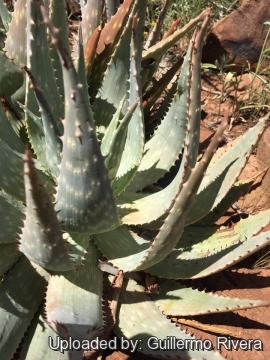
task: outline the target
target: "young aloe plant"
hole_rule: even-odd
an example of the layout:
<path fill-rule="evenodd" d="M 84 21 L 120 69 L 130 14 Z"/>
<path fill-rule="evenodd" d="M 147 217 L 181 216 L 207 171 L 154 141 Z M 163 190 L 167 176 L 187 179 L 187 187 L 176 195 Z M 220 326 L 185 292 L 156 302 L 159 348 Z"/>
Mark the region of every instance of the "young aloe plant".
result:
<path fill-rule="evenodd" d="M 221 214 L 240 196 L 246 184 L 234 184 L 267 125 L 267 118 L 261 120 L 220 157 L 217 146 L 228 121 L 224 119 L 202 159 L 197 163 L 200 122 L 200 66 L 203 38 L 209 22 L 210 10 L 206 10 L 184 27 L 158 42 L 159 23 L 147 42 L 147 49 L 143 48 L 143 32 L 147 0 L 125 0 L 120 7 L 118 1 L 107 2 L 107 23 L 100 27 L 105 2 L 89 0 L 86 5 L 81 0 L 82 20 L 72 59 L 68 41 L 68 28 L 64 0 L 17 0 L 12 16 L 0 0 L 1 51 L 0 56 L 0 92 L 4 107 L 0 106 L 0 163 L 1 167 L 0 186 L 0 276 L 0 357 L 7 360 L 19 355 L 21 359 L 80 359 L 98 355 L 89 347 L 96 338 L 107 340 L 112 330 L 119 336 L 133 341 L 138 351 L 167 358 L 222 359 L 221 355 L 213 350 L 185 348 L 158 350 L 148 345 L 151 336 L 161 339 L 175 338 L 187 343 L 194 339 L 169 321 L 165 316 L 185 316 L 236 310 L 269 305 L 267 301 L 225 298 L 184 287 L 174 280 L 203 277 L 226 268 L 270 243 L 270 231 L 257 233 L 269 223 L 269 210 L 240 221 L 234 228 L 222 231 L 214 225 L 216 210 Z M 145 141 L 144 120 L 162 89 L 151 89 L 151 79 L 162 57 L 175 42 L 193 28 L 194 32 L 177 81 L 172 84 L 170 94 L 157 114 L 162 114 L 162 120 L 150 141 Z M 182 162 L 176 176 L 166 188 L 154 193 L 142 191 L 162 177 L 174 164 L 181 153 Z M 160 83 L 164 88 L 177 70 L 176 66 L 165 74 Z M 149 274 L 166 279 L 158 293 L 158 285 Z M 109 285 L 105 272 L 118 276 Z"/>

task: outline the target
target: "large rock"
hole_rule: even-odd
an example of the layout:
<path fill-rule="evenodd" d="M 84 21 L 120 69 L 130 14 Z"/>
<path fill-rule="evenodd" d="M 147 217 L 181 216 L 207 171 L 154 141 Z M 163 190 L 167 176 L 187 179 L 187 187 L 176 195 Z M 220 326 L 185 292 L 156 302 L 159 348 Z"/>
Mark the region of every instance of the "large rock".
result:
<path fill-rule="evenodd" d="M 243 0 L 240 7 L 221 20 L 214 24 L 207 38 L 203 51 L 202 61 L 206 63 L 214 63 L 225 53 L 230 60 L 235 58 L 234 63 L 241 65 L 247 66 L 249 61 L 251 68 L 254 69 L 258 61 L 268 27 L 267 26 L 262 34 L 263 23 L 270 20 L 270 0 Z"/>

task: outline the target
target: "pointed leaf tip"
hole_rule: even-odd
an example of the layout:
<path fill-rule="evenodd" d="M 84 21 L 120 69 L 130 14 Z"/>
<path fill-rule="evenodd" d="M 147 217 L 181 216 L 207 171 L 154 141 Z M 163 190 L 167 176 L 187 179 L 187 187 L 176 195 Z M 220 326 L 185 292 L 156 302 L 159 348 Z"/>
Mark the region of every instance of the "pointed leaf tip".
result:
<path fill-rule="evenodd" d="M 24 159 L 24 174 L 26 198 L 26 206 L 24 227 L 20 236 L 20 245 L 19 249 L 27 256 L 29 260 L 41 266 L 51 270 L 62 271 L 73 269 L 74 267 L 69 255 L 55 210 L 50 197 L 43 183 L 39 180 L 31 154 L 30 149 L 26 147 Z"/>

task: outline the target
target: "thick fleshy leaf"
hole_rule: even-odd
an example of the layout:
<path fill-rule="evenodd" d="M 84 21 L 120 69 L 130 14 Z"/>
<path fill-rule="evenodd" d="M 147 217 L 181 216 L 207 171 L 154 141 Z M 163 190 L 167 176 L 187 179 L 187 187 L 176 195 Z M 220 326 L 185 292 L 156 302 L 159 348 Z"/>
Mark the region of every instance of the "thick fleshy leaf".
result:
<path fill-rule="evenodd" d="M 100 35 L 96 51 L 96 58 L 95 58 L 91 73 L 91 78 L 89 83 L 91 84 L 90 95 L 92 99 L 95 99 L 95 95 L 101 87 L 101 82 L 104 86 L 103 78 L 109 62 L 110 58 L 114 52 L 116 45 L 120 40 L 121 37 L 133 4 L 135 3 L 135 0 L 125 0 L 114 16 L 112 16 L 108 23 L 104 27 L 101 32 Z M 85 28 L 92 26 L 90 31 L 87 30 L 90 37 L 93 32 L 100 24 L 100 17 L 95 17 L 98 22 L 94 26 L 90 25 L 90 24 L 85 13 L 83 16 L 86 24 Z M 88 1 L 87 6 L 89 3 L 89 9 L 91 12 L 91 3 L 93 10 L 97 5 L 96 0 L 91 0 L 93 1 Z M 83 37 L 85 40 L 84 31 L 84 26 L 82 26 L 83 33 Z M 93 13 L 88 15 L 88 19 L 89 18 Z M 84 40 L 84 47 L 86 43 Z M 117 85 L 116 82 L 112 84 Z M 123 95 L 119 98 L 122 99 Z M 118 107 L 116 104 L 116 108 Z"/>
<path fill-rule="evenodd" d="M 63 147 L 62 159 L 60 167 L 60 174 L 58 181 L 56 200 L 56 208 L 59 212 L 58 217 L 63 224 L 63 228 L 67 231 L 76 232 L 87 232 L 92 233 L 110 230 L 120 225 L 117 210 L 108 174 L 96 135 L 93 118 L 84 96 L 83 90 L 69 52 L 63 45 L 57 33 L 57 31 L 50 22 L 45 11 L 42 7 L 43 13 L 44 21 L 48 26 L 54 43 L 57 48 L 61 60 L 64 79 L 65 95 L 65 109 L 64 136 L 62 137 Z"/>
<path fill-rule="evenodd" d="M 112 118 L 106 130 L 102 139 L 101 145 L 101 149 L 103 156 L 105 156 L 109 155 L 113 140 L 115 136 L 115 133 L 119 125 L 120 121 L 122 115 L 123 107 L 126 101 L 126 95 L 125 95 L 119 104 L 119 105 Z M 125 139 L 121 139 L 123 140 L 121 141 L 125 143 Z M 120 154 L 117 156 L 121 156 L 121 152 Z M 122 134 L 125 135 L 125 133 Z M 107 168 L 109 168 L 108 165 Z"/>
<path fill-rule="evenodd" d="M 50 16 L 51 20 L 55 27 L 59 28 L 59 35 L 63 43 L 68 47 L 69 45 L 69 37 L 68 39 L 69 33 L 66 9 L 66 4 L 65 0 L 49 0 L 50 6 Z M 56 54 L 58 57 L 57 53 Z M 61 70 L 60 73 L 61 75 Z"/>
<path fill-rule="evenodd" d="M 179 17 L 175 20 L 172 23 L 167 31 L 168 32 L 165 32 L 162 39 L 166 39 L 167 37 L 171 35 L 176 31 L 179 24 L 181 23 L 182 18 L 181 16 Z"/>
<path fill-rule="evenodd" d="M 74 59 L 74 64 L 78 75 L 79 81 L 82 85 L 82 88 L 84 93 L 84 97 L 90 111 L 91 111 L 90 105 L 90 101 L 88 93 L 88 85 L 86 75 L 86 66 L 85 62 L 83 45 L 82 40 L 82 31 L 81 26 L 79 26 L 78 33 L 78 37 L 76 46 L 74 50 L 75 54 Z M 59 56 L 58 59 L 59 61 Z"/>
<path fill-rule="evenodd" d="M 27 45 L 28 49 L 27 56 L 27 66 L 35 78 L 38 83 L 42 85 L 42 89 L 54 115 L 55 119 L 59 122 L 62 117 L 63 119 L 64 111 L 64 107 L 59 94 L 56 82 L 55 75 L 50 56 L 50 51 L 47 39 L 47 33 L 45 24 L 43 22 L 43 18 L 40 9 L 40 3 L 36 0 L 29 0 L 27 7 L 27 20 L 28 24 L 27 33 Z M 28 100 L 31 106 L 27 106 L 32 111 L 35 113 L 34 109 L 37 110 L 37 104 L 35 107 L 32 103 L 32 95 L 28 88 L 30 98 Z M 60 37 L 61 32 L 59 29 L 58 36 Z M 33 111 L 30 107 L 33 106 Z"/>
<path fill-rule="evenodd" d="M 120 0 L 105 0 L 106 6 L 106 13 L 107 21 L 117 12 L 117 8 L 118 8 L 120 4 Z"/>
<path fill-rule="evenodd" d="M 185 228 L 184 232 L 179 241 L 176 247 L 181 255 L 181 259 L 189 260 L 193 260 L 210 256 L 217 253 L 222 250 L 230 247 L 241 242 L 245 241 L 245 237 L 241 235 L 237 228 L 230 228 L 221 230 L 216 226 L 204 227 L 190 226 Z"/>
<path fill-rule="evenodd" d="M 59 275 L 55 274 L 50 278 L 46 295 L 46 319 L 51 326 L 65 338 L 69 337 L 81 341 L 86 339 L 91 340 L 101 334 L 102 324 L 103 326 L 102 317 L 101 300 L 103 284 L 102 273 L 97 266 L 99 254 L 95 245 L 91 241 L 84 264 L 77 269 L 69 272 L 65 272 Z M 81 350 L 76 352 L 81 355 Z"/>
<path fill-rule="evenodd" d="M 228 123 L 225 118 L 217 132 L 213 138 L 203 158 L 192 171 L 188 181 L 183 185 L 182 190 L 175 200 L 174 204 L 158 234 L 151 243 L 145 244 L 143 239 L 138 236 L 128 232 L 125 227 L 118 228 L 112 232 L 105 234 L 96 234 L 93 237 L 98 246 L 105 256 L 115 265 L 126 271 L 135 270 L 143 270 L 162 260 L 165 256 L 171 252 L 179 240 L 184 229 L 186 215 L 198 188 L 204 173 L 216 149 L 222 134 Z M 118 247 L 120 240 L 115 244 L 112 240 L 113 235 L 118 237 L 123 236 L 123 241 L 125 242 L 125 246 Z M 124 247 L 126 256 L 122 253 Z M 130 269 L 131 264 L 136 266 Z M 124 237 L 123 232 L 127 234 Z"/>
<path fill-rule="evenodd" d="M 149 36 L 145 45 L 145 49 L 147 49 L 157 43 L 161 34 L 162 25 L 163 25 L 166 14 L 171 1 L 172 0 L 165 0 L 164 3 L 157 20 Z"/>
<path fill-rule="evenodd" d="M 22 253 L 19 252 L 17 248 L 18 247 L 16 243 L 12 243 L 14 244 L 1 244 L 0 247 L 0 255 L 1 253 L 0 262 L 0 277 L 5 273 L 10 270 L 19 259 L 21 256 L 22 258 Z"/>
<path fill-rule="evenodd" d="M 96 51 L 101 32 L 101 27 L 98 27 L 94 32 L 87 43 L 84 49 L 85 72 L 85 75 L 89 83 L 91 82 L 90 79 L 92 71 L 92 69 L 96 53 Z"/>
<path fill-rule="evenodd" d="M 265 120 L 269 117 L 268 116 L 262 119 L 252 128 L 238 140 L 236 144 L 232 145 L 230 142 L 228 145 L 225 154 L 221 155 L 219 154 L 225 150 L 219 149 L 215 155 L 212 162 L 211 162 L 195 198 L 187 218 L 187 224 L 193 223 L 209 213 L 212 209 L 216 207 L 225 196 L 233 185 L 246 163 L 249 157 L 260 138 L 267 125 Z"/>
<path fill-rule="evenodd" d="M 35 80 L 42 86 L 42 90 L 49 106 L 45 106 L 45 101 L 41 97 L 40 92 L 35 91 L 30 85 L 30 81 L 27 77 L 26 96 L 26 108 L 37 116 L 39 116 L 39 106 L 42 106 L 42 110 L 43 126 L 47 128 L 52 124 L 57 131 L 56 135 L 60 135 L 60 125 L 59 123 L 64 114 L 63 104 L 60 97 L 55 79 L 55 75 L 50 56 L 50 51 L 47 39 L 46 27 L 45 27 L 40 9 L 40 4 L 35 0 L 29 0 L 27 4 L 27 48 L 29 49 L 27 53 L 27 67 L 31 72 Z M 47 152 L 49 146 L 51 149 L 52 135 L 48 136 L 48 131 L 44 131 L 44 138 L 38 128 L 36 123 L 28 113 L 26 113 L 26 123 L 28 135 L 35 153 L 45 170 L 49 170 L 53 169 L 54 174 L 56 171 L 57 159 L 53 158 Z M 35 97 L 38 96 L 38 101 Z M 49 115 L 47 112 L 49 109 Z M 49 164 L 47 160 L 49 158 Z"/>
<path fill-rule="evenodd" d="M 99 134 L 103 136 L 112 120 L 113 116 L 120 105 L 124 97 L 127 93 L 127 82 L 129 78 L 130 70 L 130 59 L 126 54 L 130 52 L 130 48 L 132 25 L 132 18 L 131 16 L 123 30 L 123 34 L 118 43 L 106 68 L 101 86 L 95 99 L 93 106 L 93 111 L 95 115 L 95 119 Z M 101 76 L 100 69 L 94 75 L 95 68 L 94 65 L 92 71 L 94 76 Z M 91 85 L 93 80 L 92 79 L 90 83 Z"/>
<path fill-rule="evenodd" d="M 202 219 L 195 223 L 197 227 L 198 226 L 208 226 L 213 224 L 220 219 L 223 214 L 234 204 L 238 201 L 241 196 L 247 193 L 251 186 L 254 180 L 250 179 L 244 179 L 237 182 L 236 182 L 226 195 L 216 207 Z"/>
<path fill-rule="evenodd" d="M 211 313 L 228 312 L 237 310 L 247 309 L 253 307 L 270 306 L 270 301 L 263 301 L 257 300 L 232 298 L 220 296 L 215 294 L 202 292 L 195 289 L 187 288 L 176 282 L 169 280 L 164 281 L 162 284 L 159 294 L 151 294 L 151 297 L 155 303 L 155 304 L 164 315 L 177 316 L 189 316 L 206 314 Z"/>
<path fill-rule="evenodd" d="M 19 227 L 22 227 L 23 223 L 22 221 L 25 217 L 24 213 L 21 211 L 25 207 L 21 204 L 22 209 L 20 210 L 13 205 L 13 204 L 8 202 L 4 195 L 2 191 L 0 193 L 0 243 L 12 243 L 16 242 L 17 234 L 19 231 Z"/>
<path fill-rule="evenodd" d="M 12 19 L 9 25 L 9 30 L 7 34 L 4 51 L 5 51 L 9 59 L 14 59 L 14 63 L 20 68 L 26 65 L 26 52 L 27 54 L 26 41 L 27 17 L 26 18 L 27 4 L 27 0 L 17 0 L 14 4 L 14 11 L 12 14 Z M 18 43 L 21 46 L 17 46 Z"/>
<path fill-rule="evenodd" d="M 172 207 L 157 235 L 152 243 L 143 260 L 135 270 L 141 270 L 149 267 L 163 259 L 165 254 L 169 254 L 177 243 L 183 232 L 186 218 L 194 197 L 201 182 L 208 165 L 213 155 L 216 150 L 222 135 L 227 125 L 227 119 L 225 118 L 213 138 L 202 159 L 190 173 L 188 180 L 183 185 L 180 193 L 176 198 Z M 195 160 L 191 156 L 189 161 Z M 184 176 L 189 175 L 188 172 Z"/>
<path fill-rule="evenodd" d="M 200 85 L 200 62 L 203 39 L 209 20 L 207 16 L 199 32 L 194 32 L 194 36 L 185 59 L 183 71 L 179 80 L 178 87 L 178 91 L 185 91 L 182 96 L 177 92 L 175 96 L 175 100 L 172 104 L 164 120 L 161 124 L 156 134 L 145 147 L 145 154 L 141 164 L 141 171 L 138 173 L 137 182 L 135 177 L 132 185 L 134 190 L 138 190 L 152 182 L 157 180 L 159 176 L 163 176 L 168 169 L 166 163 L 168 157 L 170 168 L 176 160 L 184 144 L 185 138 L 185 148 L 181 165 L 173 181 L 163 190 L 140 199 L 134 199 L 132 193 L 130 193 L 130 199 L 126 204 L 122 203 L 119 207 L 119 213 L 123 223 L 132 225 L 145 224 L 156 220 L 165 214 L 171 207 L 174 200 L 181 190 L 183 185 L 187 180 L 190 174 L 190 169 L 195 166 L 198 148 L 198 143 L 200 115 L 200 99 L 198 95 L 194 96 L 190 96 L 190 92 L 199 93 Z M 165 137 L 166 143 L 169 142 L 173 144 L 173 152 L 170 146 L 165 146 L 165 150 L 162 146 Z M 173 130 L 168 128 L 169 124 Z M 174 130 L 176 125 L 178 129 Z"/>
<path fill-rule="evenodd" d="M 24 183 L 22 175 L 23 171 L 23 155 L 11 149 L 5 142 L 0 139 L 0 166 L 2 170 L 2 175 L 0 178 L 0 188 L 6 192 L 9 195 L 22 202 L 25 202 L 25 196 Z M 35 162 L 37 168 L 38 166 L 37 172 L 42 182 L 47 184 L 47 188 L 49 192 L 53 192 L 54 186 L 53 181 L 44 173 L 40 169 L 38 162 Z"/>
<path fill-rule="evenodd" d="M 178 357 L 182 359 L 207 360 L 220 360 L 224 358 L 218 352 L 202 349 L 203 346 L 196 350 L 190 349 L 191 347 L 186 345 L 192 341 L 196 343 L 194 338 L 174 325 L 161 313 L 153 302 L 149 301 L 149 297 L 147 296 L 143 287 L 136 284 L 133 280 L 129 280 L 127 285 L 125 291 L 121 291 L 120 299 L 121 305 L 117 324 L 114 328 L 114 332 L 120 337 L 131 339 L 136 346 L 136 351 L 141 351 L 145 354 L 168 359 L 174 359 Z M 166 344 L 166 339 L 168 342 L 168 336 L 179 340 L 179 347 L 172 350 L 169 344 L 167 350 L 161 350 L 161 344 Z M 165 342 L 161 341 L 159 345 L 158 340 L 165 340 Z"/>
<path fill-rule="evenodd" d="M 116 176 L 116 178 L 113 182 L 112 185 L 115 190 L 115 194 L 119 194 L 127 187 L 134 175 L 141 161 L 143 151 L 144 143 L 143 111 L 142 108 L 142 92 L 140 76 L 141 66 L 140 68 L 141 57 L 138 51 L 139 43 L 141 40 L 139 34 L 137 34 L 136 29 L 142 27 L 141 20 L 134 16 L 133 21 L 130 53 L 131 55 L 130 65 L 129 94 L 129 106 L 132 107 L 137 102 L 139 102 L 133 113 L 127 129 L 126 141 L 121 160 Z"/>
<path fill-rule="evenodd" d="M 191 45 L 185 57 L 178 83 L 178 87 L 168 111 L 161 123 L 156 130 L 152 138 L 145 144 L 143 157 L 138 169 L 128 189 L 131 192 L 142 189 L 144 187 L 155 182 L 165 174 L 174 164 L 183 149 L 186 136 L 188 117 L 187 119 L 189 87 L 190 85 L 188 81 L 190 77 L 190 63 L 192 54 Z"/>
<path fill-rule="evenodd" d="M 23 152 L 24 150 L 24 145 L 22 141 L 17 135 L 11 125 L 6 115 L 3 110 L 2 105 L 0 102 L 0 137 L 8 146 L 14 150 L 19 152 Z"/>
<path fill-rule="evenodd" d="M 130 231 L 127 227 L 123 225 L 112 231 L 105 233 L 96 234 L 92 236 L 100 251 L 117 267 L 122 270 L 126 272 L 131 271 L 141 262 L 147 251 L 150 245 L 150 242 L 146 240 L 134 233 Z"/>
<path fill-rule="evenodd" d="M 62 149 L 62 143 L 59 137 L 60 137 L 61 133 L 58 126 L 57 122 L 55 119 L 52 109 L 45 96 L 43 91 L 36 82 L 35 78 L 34 78 L 29 69 L 25 68 L 31 82 L 36 98 L 38 104 L 40 108 L 42 119 L 44 133 L 45 139 L 45 146 L 46 164 L 47 162 L 49 172 L 55 177 L 59 176 L 59 171 L 58 166 L 60 163 L 60 153 Z M 35 140 L 36 142 L 38 138 L 36 136 Z M 31 119 L 32 123 L 35 120 Z"/>
<path fill-rule="evenodd" d="M 56 332 L 45 322 L 42 316 L 38 314 L 32 322 L 30 327 L 27 331 L 23 339 L 22 347 L 18 353 L 19 359 L 22 360 L 36 360 L 37 356 L 44 360 L 51 360 L 53 357 L 53 360 L 69 360 L 69 356 L 67 351 L 60 352 L 60 349 L 58 345 L 60 339 Z"/>
<path fill-rule="evenodd" d="M 165 39 L 164 39 L 148 49 L 143 52 L 143 59 L 158 59 L 165 55 L 166 53 L 179 39 L 187 34 L 187 32 L 191 31 L 205 16 L 209 16 L 210 12 L 209 8 L 205 10 L 195 18 L 193 19 L 187 24 L 182 28 L 178 30 L 173 34 Z"/>
<path fill-rule="evenodd" d="M 48 269 L 58 271 L 73 270 L 74 266 L 69 255 L 56 212 L 52 203 L 51 198 L 44 185 L 39 179 L 34 166 L 29 150 L 27 149 L 25 159 L 24 174 L 26 198 L 26 217 L 20 238 L 20 250 L 33 262 Z"/>
<path fill-rule="evenodd" d="M 137 101 L 134 105 L 127 109 L 127 111 L 123 119 L 119 121 L 119 117 L 122 107 L 116 112 L 114 117 L 106 132 L 102 142 L 101 149 L 104 156 L 106 156 L 105 163 L 106 166 L 109 170 L 109 178 L 114 179 L 119 168 L 125 144 L 126 136 L 129 123 L 138 104 Z M 115 122 L 120 122 L 116 130 L 112 129 L 116 125 Z"/>
<path fill-rule="evenodd" d="M 216 227 L 187 227 L 175 248 L 166 258 L 156 265 L 147 268 L 147 272 L 160 277 L 177 279 L 182 278 L 202 277 L 221 270 L 237 262 L 255 252 L 269 243 L 268 233 L 265 233 L 257 238 L 252 236 L 255 234 L 269 223 L 269 210 L 262 213 L 241 221 L 232 229 L 220 230 Z M 121 226 L 113 231 L 106 233 L 93 235 L 94 240 L 103 254 L 117 267 L 127 272 L 133 271 L 142 260 L 148 252 L 152 244 L 147 234 L 138 235 L 128 230 L 127 226 Z"/>
<path fill-rule="evenodd" d="M 26 0 L 19 0 L 14 3 L 14 12 L 12 12 L 12 19 L 8 26 L 8 31 L 6 36 L 4 49 L 0 51 L 0 93 L 6 103 L 7 108 L 10 113 L 10 117 L 14 119 L 14 125 L 23 118 L 23 114 L 17 103 L 17 101 L 24 103 L 25 93 L 24 75 L 21 69 L 26 63 Z M 5 17 L 6 10 L 1 14 Z M 7 25 L 6 20 L 4 22 L 6 27 Z M 6 7 L 3 3 L 2 6 Z"/>
<path fill-rule="evenodd" d="M 176 75 L 178 71 L 183 64 L 184 59 L 180 58 L 176 63 L 172 65 L 170 69 L 168 69 L 164 75 L 158 80 L 155 86 L 147 90 L 143 95 L 143 107 L 145 118 L 148 114 L 148 118 L 149 118 L 150 112 L 151 109 L 159 98 L 159 97 L 163 95 L 164 91 L 168 92 L 168 86 L 170 91 L 172 86 L 175 81 L 174 78 L 180 77 Z M 158 115 L 156 119 L 163 119 L 163 116 L 159 117 Z M 166 97 L 166 94 L 164 94 L 164 97 Z"/>
<path fill-rule="evenodd" d="M 51 20 L 55 27 L 59 29 L 59 35 L 62 41 L 66 47 L 69 47 L 69 40 L 68 36 L 69 36 L 68 22 L 66 8 L 66 0 L 49 0 L 50 6 L 50 16 Z M 62 67 L 55 47 L 50 45 L 50 56 L 52 60 L 52 65 L 54 69 L 55 73 L 56 82 L 61 99 L 64 99 L 64 89 L 62 71 Z"/>
<path fill-rule="evenodd" d="M 82 27 L 83 43 L 85 47 L 89 39 L 92 35 L 95 29 L 100 25 L 100 21 L 102 13 L 103 4 L 103 0 L 99 1 L 93 0 L 88 0 L 85 6 L 81 7 L 82 9 Z"/>
<path fill-rule="evenodd" d="M 89 244 L 90 237 L 88 234 L 80 233 L 65 233 L 64 232 L 63 237 L 67 242 L 66 246 L 67 245 L 69 252 L 71 258 L 75 265 L 76 266 L 80 266 L 85 258 L 87 252 L 86 250 Z"/>
<path fill-rule="evenodd" d="M 16 350 L 36 311 L 41 304 L 45 289 L 46 283 L 42 276 L 39 275 L 27 259 L 23 257 L 14 268 L 10 270 L 8 274 L 0 284 L 0 331 L 1 335 L 0 340 L 0 359 L 11 359 Z"/>
<path fill-rule="evenodd" d="M 269 224 L 269 210 L 257 214 L 241 221 L 235 226 L 233 230 L 228 233 L 218 233 L 214 235 L 219 242 L 216 247 L 214 243 L 210 246 L 207 246 L 208 238 L 205 243 L 202 240 L 201 244 L 195 244 L 193 252 L 191 248 L 181 248 L 181 239 L 178 246 L 164 260 L 150 268 L 147 271 L 156 276 L 174 279 L 184 278 L 182 279 L 204 277 L 227 268 L 252 254 L 270 243 L 270 232 L 268 231 L 256 236 L 252 236 Z M 202 229 L 198 227 L 198 234 Z"/>
<path fill-rule="evenodd" d="M 10 115 L 13 119 L 14 125 L 19 126 L 21 117 L 21 110 L 15 100 L 19 101 L 24 102 L 25 87 L 24 86 L 24 76 L 23 71 L 14 64 L 12 60 L 7 57 L 1 50 L 0 53 L 0 88 L 1 96 L 6 103 L 6 107 Z"/>
<path fill-rule="evenodd" d="M 12 18 L 11 14 L 8 10 L 4 2 L 0 2 L 0 14 L 1 22 L 5 31 L 8 31 L 9 27 L 9 24 Z"/>

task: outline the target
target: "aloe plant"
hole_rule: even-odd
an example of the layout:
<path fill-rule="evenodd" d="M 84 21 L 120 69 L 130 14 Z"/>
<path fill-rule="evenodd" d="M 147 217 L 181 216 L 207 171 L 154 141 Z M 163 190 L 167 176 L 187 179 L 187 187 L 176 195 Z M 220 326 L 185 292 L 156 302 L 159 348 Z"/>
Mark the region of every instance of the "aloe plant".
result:
<path fill-rule="evenodd" d="M 187 343 L 194 338 L 178 328 L 164 316 L 181 316 L 230 311 L 268 305 L 266 301 L 243 299 L 231 299 L 186 288 L 174 280 L 203 277 L 226 268 L 261 248 L 270 242 L 270 231 L 257 233 L 269 223 L 269 210 L 242 220 L 232 229 L 221 230 L 214 225 L 216 213 L 222 213 L 240 196 L 246 184 L 235 183 L 268 123 L 266 118 L 262 119 L 221 157 L 217 148 L 228 121 L 225 117 L 201 161 L 197 161 L 200 123 L 200 63 L 203 38 L 209 22 L 210 10 L 206 10 L 184 27 L 158 42 L 159 35 L 150 36 L 149 47 L 144 50 L 142 33 L 147 4 L 144 0 L 125 0 L 116 12 L 118 1 L 107 2 L 107 23 L 101 27 L 104 1 L 81 1 L 82 17 L 77 43 L 71 57 L 64 0 L 17 0 L 12 16 L 0 0 L 1 33 L 3 49 L 0 53 L 0 92 L 4 107 L 0 106 L 1 131 L 0 136 L 0 213 L 1 280 L 0 287 L 0 358 L 11 359 L 18 352 L 21 359 L 76 359 L 97 354 L 86 346 L 96 338 L 107 340 L 112 330 L 121 338 L 132 340 L 136 350 L 152 355 L 200 359 L 222 359 L 216 351 L 181 348 L 174 351 L 153 349 L 148 342 L 151 336 L 161 339 L 173 337 Z M 151 89 L 151 80 L 163 55 L 180 37 L 195 29 L 180 72 L 157 115 L 163 118 L 150 141 L 145 141 L 144 120 L 154 104 L 161 89 Z M 177 174 L 168 186 L 154 193 L 149 192 L 149 187 L 168 172 L 180 155 L 182 160 Z M 177 71 L 176 67 L 162 77 L 161 86 L 165 87 Z M 83 347 L 70 349 L 67 344 L 69 339 L 78 340 Z M 159 289 L 157 278 L 168 278 Z M 159 24 L 154 31 L 161 31 Z"/>

